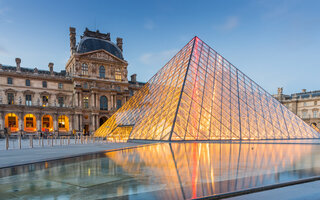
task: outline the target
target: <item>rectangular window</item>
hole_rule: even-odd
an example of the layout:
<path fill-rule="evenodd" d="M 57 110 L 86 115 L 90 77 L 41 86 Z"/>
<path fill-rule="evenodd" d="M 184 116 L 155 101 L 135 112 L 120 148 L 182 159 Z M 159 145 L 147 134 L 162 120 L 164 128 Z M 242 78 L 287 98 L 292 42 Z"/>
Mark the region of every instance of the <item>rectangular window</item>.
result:
<path fill-rule="evenodd" d="M 88 65 L 86 64 L 82 64 L 82 75 L 88 75 Z"/>
<path fill-rule="evenodd" d="M 32 99 L 31 95 L 26 95 L 25 99 L 26 97 L 26 105 L 28 106 L 32 106 Z"/>
<path fill-rule="evenodd" d="M 17 127 L 16 121 L 16 117 L 14 116 L 9 116 L 8 119 L 8 126 L 11 127 Z"/>
<path fill-rule="evenodd" d="M 121 75 L 120 69 L 116 69 L 115 72 L 115 80 L 117 81 L 121 81 L 122 80 Z"/>
<path fill-rule="evenodd" d="M 313 111 L 313 118 L 317 118 L 318 112 L 319 111 Z"/>
<path fill-rule="evenodd" d="M 65 117 L 63 116 L 59 116 L 58 121 L 58 127 L 61 128 L 65 128 L 65 122 L 66 124 L 65 120 Z"/>
<path fill-rule="evenodd" d="M 14 94 L 12 93 L 8 93 L 8 104 L 14 104 Z"/>
<path fill-rule="evenodd" d="M 62 97 L 58 97 L 58 101 L 59 107 L 64 107 L 64 98 Z"/>
<path fill-rule="evenodd" d="M 43 127 L 44 128 L 49 128 L 50 126 L 50 118 L 48 117 L 43 117 L 43 123 L 42 121 Z"/>
<path fill-rule="evenodd" d="M 84 97 L 83 100 L 84 104 L 84 108 L 89 108 L 89 97 Z"/>
<path fill-rule="evenodd" d="M 307 118 L 307 111 L 302 111 L 302 118 Z"/>
<path fill-rule="evenodd" d="M 117 109 L 121 108 L 122 104 L 122 101 L 121 100 L 117 100 Z"/>
<path fill-rule="evenodd" d="M 28 78 L 26 81 L 26 86 L 30 86 L 31 84 L 30 80 Z"/>
<path fill-rule="evenodd" d="M 26 117 L 26 126 L 27 128 L 31 128 L 34 127 L 33 124 L 33 117 Z"/>
<path fill-rule="evenodd" d="M 13 79 L 10 77 L 8 77 L 7 80 L 7 84 L 8 84 L 12 85 L 13 83 Z"/>
<path fill-rule="evenodd" d="M 58 83 L 58 89 L 63 89 L 63 83 Z"/>
<path fill-rule="evenodd" d="M 48 96 L 43 96 L 42 99 L 42 105 L 43 107 L 47 107 L 48 105 Z"/>
<path fill-rule="evenodd" d="M 134 95 L 134 91 L 133 90 L 129 90 L 129 95 L 132 96 Z"/>
<path fill-rule="evenodd" d="M 42 84 L 43 88 L 47 88 L 47 81 L 43 81 Z"/>

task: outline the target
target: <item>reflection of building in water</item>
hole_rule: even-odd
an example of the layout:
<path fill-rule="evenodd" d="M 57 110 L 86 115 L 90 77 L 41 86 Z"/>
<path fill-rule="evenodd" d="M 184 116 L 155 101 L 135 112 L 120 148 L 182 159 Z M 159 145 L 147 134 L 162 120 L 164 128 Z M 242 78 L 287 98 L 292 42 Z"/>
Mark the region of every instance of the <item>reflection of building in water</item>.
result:
<path fill-rule="evenodd" d="M 81 37 L 80 43 L 76 44 L 76 32 L 75 28 L 70 27 L 70 56 L 64 70 L 60 72 L 55 72 L 53 63 L 48 63 L 48 70 L 33 69 L 21 67 L 21 59 L 16 57 L 16 66 L 0 65 L 0 132 L 6 127 L 10 128 L 12 132 L 22 131 L 28 133 L 34 133 L 38 131 L 52 132 L 69 133 L 73 130 L 89 132 L 93 132 L 101 125 L 119 108 L 145 84 L 136 81 L 136 74 L 132 75 L 130 81 L 128 81 L 127 69 L 128 63 L 123 56 L 123 43 L 122 38 L 116 38 L 116 44 L 111 41 L 110 37 L 110 33 L 105 34 L 98 31 L 94 32 L 86 29 Z"/>
<path fill-rule="evenodd" d="M 35 196 L 42 198 L 61 197 L 78 199 L 85 196 L 89 199 L 97 199 L 121 197 L 127 197 L 134 194 L 136 198 L 161 199 L 188 199 L 224 193 L 273 184 L 313 176 L 320 173 L 317 161 L 318 145 L 288 144 L 248 144 L 188 143 L 184 144 L 180 143 L 162 143 L 136 148 L 93 155 L 89 157 L 81 157 L 52 162 L 21 166 L 14 169 L 0 169 L 0 191 L 1 197 L 12 192 L 17 196 L 27 195 L 30 199 Z"/>
<path fill-rule="evenodd" d="M 288 139 L 319 138 L 319 134 L 248 77 L 197 37 L 195 37 L 149 80 L 147 84 L 103 125 L 95 132 L 95 136 L 106 136 L 110 139 L 149 140 L 176 141 L 239 140 Z M 119 133 L 120 129 L 116 127 L 131 126 L 133 130 L 129 133 L 124 128 L 122 134 Z"/>

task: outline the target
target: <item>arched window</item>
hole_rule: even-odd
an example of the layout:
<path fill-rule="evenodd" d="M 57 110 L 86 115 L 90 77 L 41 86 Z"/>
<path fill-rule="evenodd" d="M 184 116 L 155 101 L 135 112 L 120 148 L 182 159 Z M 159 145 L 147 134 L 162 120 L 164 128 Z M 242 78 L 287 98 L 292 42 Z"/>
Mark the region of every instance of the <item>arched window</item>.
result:
<path fill-rule="evenodd" d="M 101 78 L 105 78 L 105 67 L 104 66 L 100 66 L 99 69 L 99 77 Z"/>
<path fill-rule="evenodd" d="M 100 99 L 100 110 L 108 110 L 108 100 L 106 96 L 101 96 Z"/>
<path fill-rule="evenodd" d="M 8 113 L 5 117 L 5 126 L 6 128 L 10 128 L 11 130 L 11 132 L 15 132 L 19 130 L 18 125 L 18 118 L 16 114 L 12 113 Z"/>
<path fill-rule="evenodd" d="M 82 65 L 82 75 L 88 75 L 88 65 L 84 63 Z"/>

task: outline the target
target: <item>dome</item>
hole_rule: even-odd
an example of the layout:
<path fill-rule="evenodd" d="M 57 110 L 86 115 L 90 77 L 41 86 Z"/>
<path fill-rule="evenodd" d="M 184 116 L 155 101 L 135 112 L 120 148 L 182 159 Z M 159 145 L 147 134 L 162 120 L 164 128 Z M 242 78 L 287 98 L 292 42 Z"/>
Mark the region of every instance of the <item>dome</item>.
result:
<path fill-rule="evenodd" d="M 84 53 L 97 50 L 103 49 L 115 56 L 123 60 L 123 56 L 121 51 L 118 46 L 111 42 L 112 41 L 104 40 L 100 39 L 91 37 L 83 37 L 80 42 L 78 46 L 77 51 L 79 53 Z"/>

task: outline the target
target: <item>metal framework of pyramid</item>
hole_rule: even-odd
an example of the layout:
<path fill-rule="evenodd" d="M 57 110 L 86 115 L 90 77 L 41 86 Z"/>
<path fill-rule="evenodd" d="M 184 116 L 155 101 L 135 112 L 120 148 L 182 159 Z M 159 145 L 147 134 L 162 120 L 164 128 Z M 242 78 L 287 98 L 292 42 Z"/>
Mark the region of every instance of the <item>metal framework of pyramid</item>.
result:
<path fill-rule="evenodd" d="M 110 139 L 131 140 L 195 141 L 210 140 L 242 140 L 319 138 L 319 134 L 243 73 L 197 37 L 195 37 L 148 81 L 144 87 L 138 92 L 112 116 L 95 132 L 95 136 L 106 137 Z"/>

